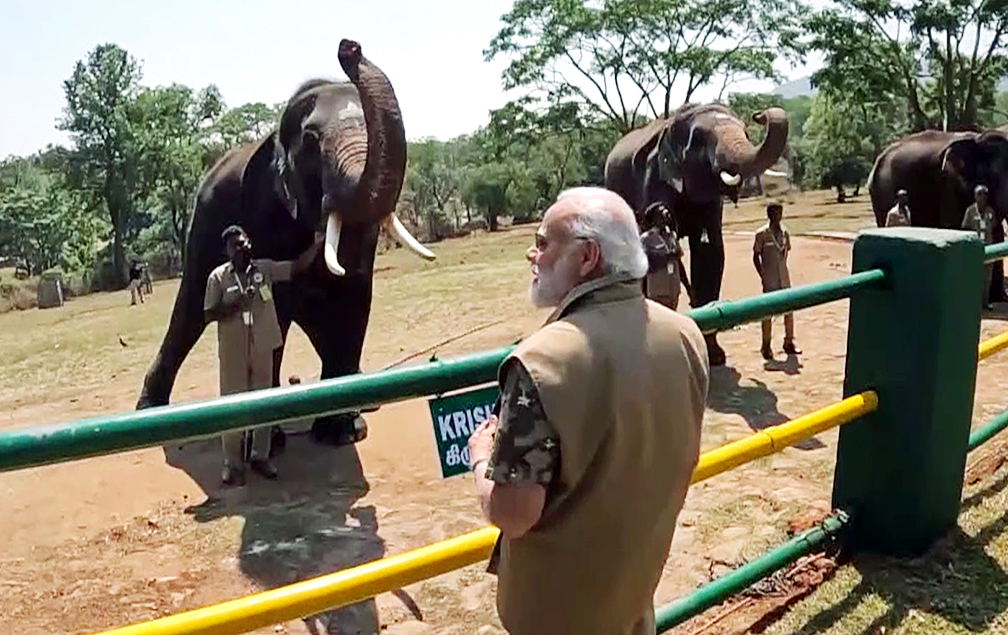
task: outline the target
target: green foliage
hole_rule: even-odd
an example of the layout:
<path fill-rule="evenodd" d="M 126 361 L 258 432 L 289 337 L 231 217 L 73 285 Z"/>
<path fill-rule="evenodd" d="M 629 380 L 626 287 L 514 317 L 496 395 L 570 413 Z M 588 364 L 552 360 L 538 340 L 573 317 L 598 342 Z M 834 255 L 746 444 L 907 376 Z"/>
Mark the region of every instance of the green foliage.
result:
<path fill-rule="evenodd" d="M 899 3 L 892 0 L 835 0 L 826 8 L 809 12 L 804 25 L 807 32 L 803 47 L 824 53 L 825 66 L 813 75 L 813 82 L 823 90 L 869 108 L 883 108 L 888 104 L 898 104 L 904 108 L 910 131 L 929 129 L 967 129 L 990 122 L 995 99 L 996 82 L 1008 71 L 1007 45 L 1008 13 L 1005 0 L 921 0 L 911 3 Z"/>
<path fill-rule="evenodd" d="M 675 107 L 673 92 L 685 81 L 684 103 L 690 100 L 696 90 L 722 77 L 722 93 L 732 82 L 746 78 L 779 79 L 772 65 L 778 54 L 791 52 L 797 39 L 797 3 L 790 0 L 604 0 L 517 0 L 502 20 L 504 25 L 483 54 L 488 61 L 503 55 L 511 60 L 502 77 L 505 90 L 522 88 L 528 92 L 519 105 L 541 113 L 559 107 L 569 107 L 583 119 L 589 116 L 602 120 L 621 133 L 634 128 L 647 113 L 655 117 L 665 115 Z"/>

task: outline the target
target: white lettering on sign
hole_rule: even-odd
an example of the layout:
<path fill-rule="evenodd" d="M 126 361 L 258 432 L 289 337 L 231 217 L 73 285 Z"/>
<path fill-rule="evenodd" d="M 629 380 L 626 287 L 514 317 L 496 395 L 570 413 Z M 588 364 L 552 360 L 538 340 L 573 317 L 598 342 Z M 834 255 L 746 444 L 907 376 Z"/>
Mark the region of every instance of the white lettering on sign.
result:
<path fill-rule="evenodd" d="M 469 451 L 467 445 L 463 445 L 460 451 L 460 446 L 457 444 L 452 444 L 448 449 L 445 456 L 445 462 L 448 467 L 455 467 L 461 463 L 468 468 L 469 466 Z"/>
<path fill-rule="evenodd" d="M 449 437 L 454 440 L 456 437 L 452 431 L 450 424 L 452 417 L 452 413 L 441 415 L 438 416 L 438 429 L 441 437 L 441 441 L 443 442 L 447 441 Z"/>
<path fill-rule="evenodd" d="M 492 412 L 492 405 L 476 406 L 472 409 L 464 410 L 438 415 L 437 424 L 441 442 L 445 442 L 449 440 L 461 440 L 466 439 L 473 434 L 476 428 L 488 418 L 488 414 Z"/>

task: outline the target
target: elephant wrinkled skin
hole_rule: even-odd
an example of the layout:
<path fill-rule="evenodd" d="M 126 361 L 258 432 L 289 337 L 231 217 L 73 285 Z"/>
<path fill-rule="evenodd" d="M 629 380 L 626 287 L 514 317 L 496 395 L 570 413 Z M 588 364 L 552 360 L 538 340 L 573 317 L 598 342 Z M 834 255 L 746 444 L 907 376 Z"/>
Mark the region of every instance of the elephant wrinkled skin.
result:
<path fill-rule="evenodd" d="M 722 103 L 687 104 L 666 117 L 661 117 L 624 135 L 614 146 L 607 158 L 605 166 L 605 186 L 621 195 L 639 215 L 654 201 L 664 202 L 674 214 L 681 236 L 687 236 L 689 243 L 692 285 L 691 306 L 700 307 L 719 298 L 724 269 L 724 247 L 722 233 L 723 195 L 737 203 L 741 183 L 747 178 L 764 174 L 777 178 L 785 175 L 769 169 L 784 152 L 788 136 L 788 120 L 784 110 L 774 107 L 752 115 L 754 121 L 766 126 L 767 133 L 762 145 L 754 146 L 749 139 L 745 123 Z M 711 365 L 724 365 L 726 358 L 713 333 L 705 335 Z"/>
<path fill-rule="evenodd" d="M 326 232 L 323 252 L 306 272 L 274 288 L 275 305 L 284 340 L 293 321 L 306 333 L 322 362 L 321 379 L 357 373 L 371 306 L 374 261 L 380 227 L 384 225 L 399 242 L 426 259 L 435 258 L 404 229 L 394 214 L 405 172 L 407 146 L 401 113 L 392 87 L 384 73 L 362 56 L 358 43 L 345 39 L 339 44 L 338 59 L 350 83 L 316 79 L 302 83 L 287 103 L 277 126 L 261 141 L 232 149 L 208 171 L 198 190 L 188 232 L 183 274 L 166 334 L 147 373 L 137 409 L 167 404 L 178 370 L 204 330 L 203 297 L 208 273 L 227 259 L 220 233 L 230 224 L 240 224 L 250 237 L 255 258 L 293 260 L 313 242 L 315 232 Z M 317 418 L 312 429 L 317 440 L 332 441 L 336 435 L 350 435 L 359 413 Z M 278 387 L 283 345 L 274 354 L 273 385 Z"/>
<path fill-rule="evenodd" d="M 928 130 L 907 135 L 886 146 L 876 159 L 868 179 L 868 187 L 877 226 L 884 227 L 887 213 L 895 204 L 897 192 L 902 188 L 907 191 L 912 226 L 954 229 L 960 229 L 966 208 L 974 201 L 973 188 L 980 183 L 986 185 L 990 193 L 990 201 L 1000 221 L 1008 211 L 1008 125 L 981 132 L 968 131 L 950 132 Z M 1006 301 L 1002 261 L 994 262 L 991 286 L 991 300 Z M 1004 231 L 1000 222 L 995 222 L 992 236 L 997 243 L 1004 240 Z"/>

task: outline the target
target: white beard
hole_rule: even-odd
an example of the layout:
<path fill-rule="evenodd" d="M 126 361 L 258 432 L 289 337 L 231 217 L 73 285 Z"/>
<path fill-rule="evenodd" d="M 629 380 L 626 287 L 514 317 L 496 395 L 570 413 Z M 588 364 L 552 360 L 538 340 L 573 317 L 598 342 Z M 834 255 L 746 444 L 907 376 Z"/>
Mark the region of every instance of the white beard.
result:
<path fill-rule="evenodd" d="M 557 306 L 575 285 L 571 280 L 566 279 L 562 265 L 565 259 L 560 258 L 549 271 L 533 266 L 533 279 L 529 288 L 529 298 L 532 305 L 536 308 L 545 308 Z"/>

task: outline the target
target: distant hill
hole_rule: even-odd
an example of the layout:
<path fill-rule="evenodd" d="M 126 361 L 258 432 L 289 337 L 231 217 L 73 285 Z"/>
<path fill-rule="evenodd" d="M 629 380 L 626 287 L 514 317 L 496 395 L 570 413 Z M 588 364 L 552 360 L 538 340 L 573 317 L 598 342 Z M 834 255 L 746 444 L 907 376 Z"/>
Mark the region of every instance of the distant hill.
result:
<path fill-rule="evenodd" d="M 816 90 L 811 87 L 810 76 L 804 76 L 799 78 L 786 82 L 774 88 L 772 93 L 787 99 L 802 96 L 811 96 L 815 94 Z M 1003 92 L 1008 91 L 1008 75 L 997 83 L 997 92 Z"/>
<path fill-rule="evenodd" d="M 814 95 L 816 91 L 812 88 L 809 76 L 805 76 L 784 83 L 774 88 L 772 93 L 787 99 L 802 96 L 810 96 Z"/>

